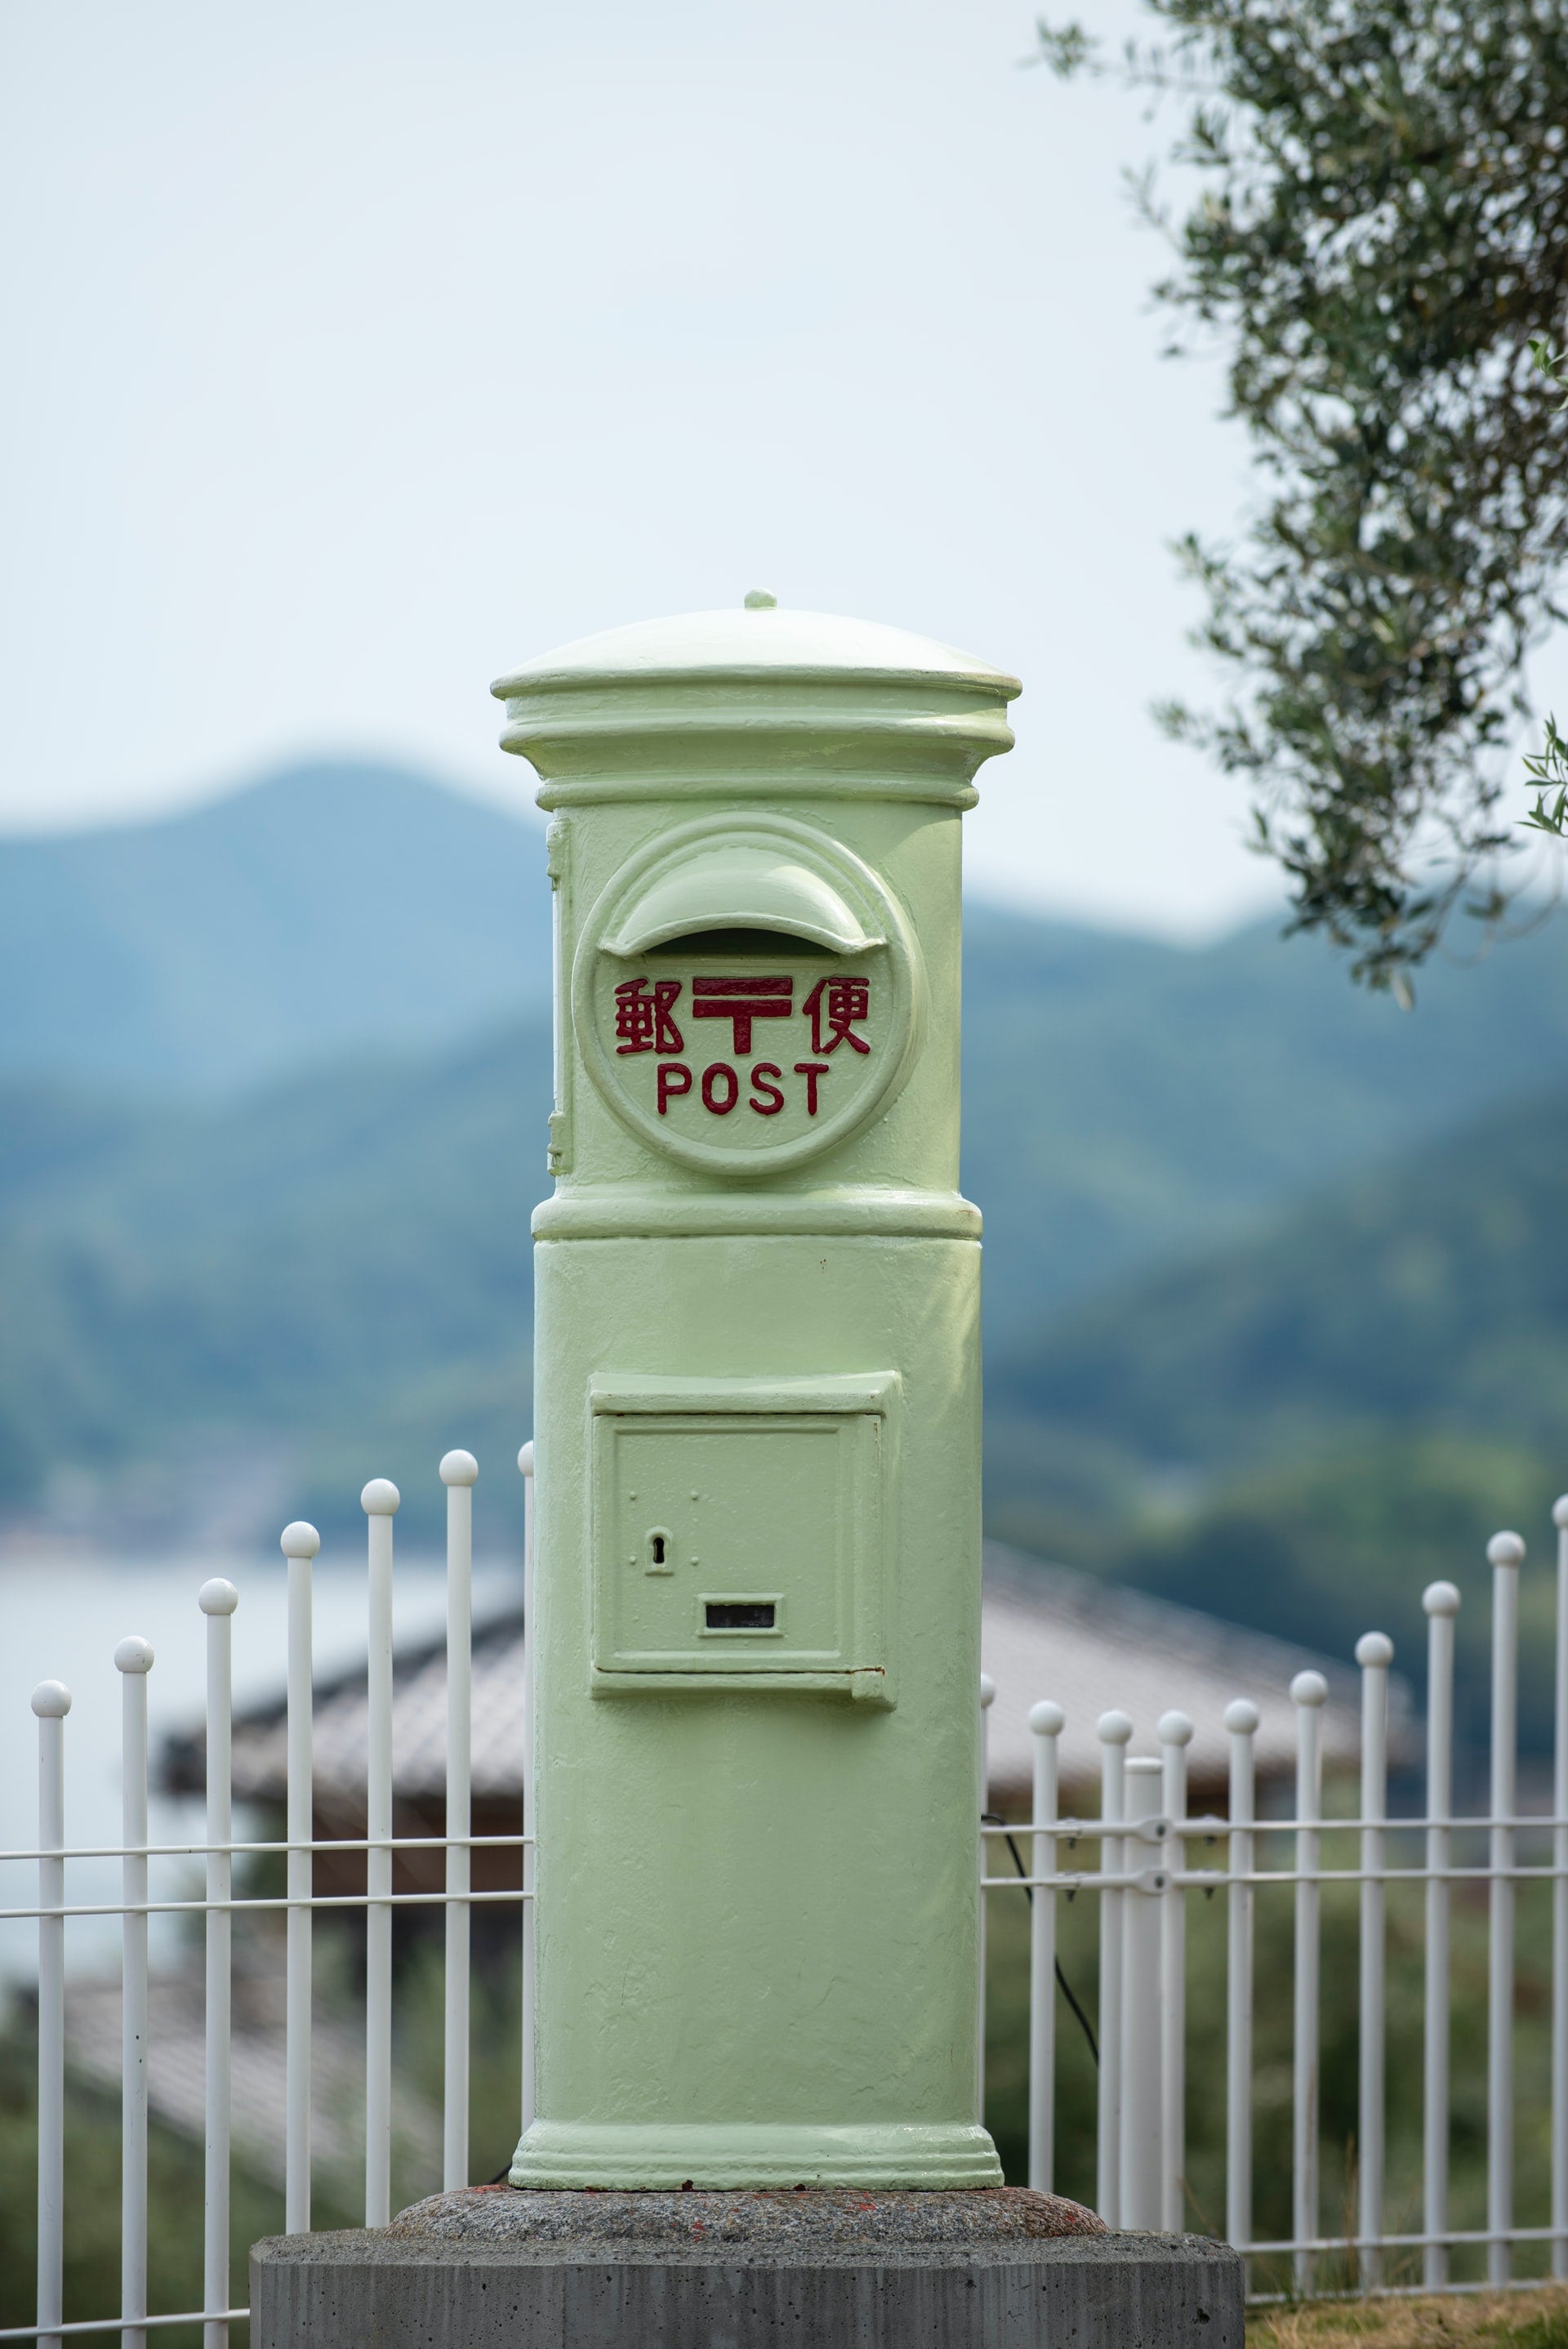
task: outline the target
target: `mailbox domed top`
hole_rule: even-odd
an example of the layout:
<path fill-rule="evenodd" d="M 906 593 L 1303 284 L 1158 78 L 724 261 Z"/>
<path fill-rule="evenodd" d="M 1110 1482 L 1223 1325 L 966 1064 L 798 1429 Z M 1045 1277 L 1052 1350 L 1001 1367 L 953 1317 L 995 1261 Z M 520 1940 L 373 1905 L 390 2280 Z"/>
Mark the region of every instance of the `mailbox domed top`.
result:
<path fill-rule="evenodd" d="M 744 677 L 842 679 L 849 675 L 870 680 L 980 687 L 1006 702 L 1021 692 L 1019 680 L 941 642 L 882 624 L 761 604 L 644 621 L 592 635 L 526 662 L 497 679 L 490 690 L 502 700 L 555 683 L 706 679 Z"/>
<path fill-rule="evenodd" d="M 985 759 L 1012 746 L 1006 705 L 1020 692 L 1019 680 L 942 643 L 878 623 L 782 608 L 754 596 L 746 606 L 645 621 L 593 635 L 526 662 L 498 679 L 490 690 L 507 705 L 501 746 L 530 759 L 545 781 L 539 801 L 546 808 L 581 799 L 701 790 L 721 772 L 728 790 L 806 787 L 820 791 L 829 776 L 852 792 L 868 774 L 881 777 L 877 789 L 970 805 L 975 771 Z"/>

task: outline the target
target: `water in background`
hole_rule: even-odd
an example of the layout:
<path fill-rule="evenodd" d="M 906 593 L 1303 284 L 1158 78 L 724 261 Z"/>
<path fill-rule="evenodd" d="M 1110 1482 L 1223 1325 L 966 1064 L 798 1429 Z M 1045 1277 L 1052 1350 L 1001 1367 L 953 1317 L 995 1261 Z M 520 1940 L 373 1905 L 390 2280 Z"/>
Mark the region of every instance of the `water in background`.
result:
<path fill-rule="evenodd" d="M 241 1592 L 232 1629 L 235 1711 L 283 1694 L 286 1659 L 286 1569 L 281 1557 L 139 1559 L 12 1550 L 0 1564 L 0 1852 L 37 1847 L 37 1723 L 28 1701 L 39 1680 L 61 1679 L 74 1698 L 66 1724 L 66 1839 L 70 1847 L 119 1844 L 120 1830 L 120 1676 L 112 1661 L 115 1645 L 129 1633 L 147 1637 L 156 1656 L 149 1680 L 150 1743 L 155 1785 L 165 1738 L 200 1724 L 204 1713 L 206 1619 L 197 1605 L 197 1591 L 211 1575 L 225 1575 Z M 317 1678 L 363 1661 L 367 1651 L 365 1566 L 318 1562 L 314 1583 L 315 1657 Z M 445 1569 L 438 1558 L 398 1559 L 395 1583 L 395 1637 L 398 1645 L 439 1632 L 445 1618 Z M 74 1920 L 67 1924 L 67 1967 L 101 1973 L 115 1964 L 119 1946 L 119 1920 L 113 1916 Z M 201 1839 L 202 1803 L 153 1794 L 149 1838 L 156 1844 Z M 120 1888 L 118 1858 L 76 1860 L 67 1870 L 69 1903 L 113 1902 Z M 36 1978 L 36 1925 L 0 1919 L 0 1976 L 16 1982 Z M 475 1620 L 518 1600 L 521 1578 L 510 1565 L 475 1565 Z M 201 1860 L 154 1863 L 152 1898 L 188 1898 L 201 1891 Z M 36 1900 L 36 1863 L 0 1861 L 0 1909 Z M 153 1962 L 172 1947 L 181 1920 L 156 1917 L 150 1921 Z M 262 1832 L 253 1816 L 236 1816 L 237 1837 Z"/>

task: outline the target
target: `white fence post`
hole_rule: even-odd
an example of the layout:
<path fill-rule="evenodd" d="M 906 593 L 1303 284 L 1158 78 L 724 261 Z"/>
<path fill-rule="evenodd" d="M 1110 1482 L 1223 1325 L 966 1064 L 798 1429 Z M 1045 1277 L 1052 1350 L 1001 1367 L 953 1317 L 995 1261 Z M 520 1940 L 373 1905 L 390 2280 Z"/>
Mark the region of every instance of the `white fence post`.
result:
<path fill-rule="evenodd" d="M 1123 1870 L 1140 1880 L 1119 1896 L 1123 1907 L 1119 2226 L 1154 2230 L 1161 2224 L 1163 2167 L 1161 2127 L 1162 2082 L 1161 1965 L 1164 1871 L 1159 1867 L 1160 1850 L 1146 1836 L 1130 1833 L 1123 1839 Z M 1126 1816 L 1130 1828 L 1160 1820 L 1162 1764 L 1155 1757 L 1138 1756 L 1126 1760 Z"/>
<path fill-rule="evenodd" d="M 113 1660 L 122 1677 L 122 2052 L 121 2349 L 146 2349 L 148 2175 L 148 1676 L 154 1654 L 147 1640 L 133 1636 L 119 1642 Z"/>
<path fill-rule="evenodd" d="M 1056 2032 L 1055 1979 L 1057 1895 L 1042 1881 L 1057 1870 L 1057 1837 L 1052 1831 L 1059 1806 L 1059 1737 L 1067 1721 L 1061 1706 L 1047 1700 L 1034 1703 L 1027 1717 L 1033 1738 L 1033 1827 L 1030 1874 L 1036 1880 L 1031 1893 L 1030 1945 L 1028 2147 L 1028 2185 L 1037 2191 L 1053 2191 Z"/>
<path fill-rule="evenodd" d="M 1389 1866 L 1390 1640 L 1373 1630 L 1356 1643 L 1361 1675 L 1359 1816 L 1333 1828 L 1359 1836 L 1358 1868 L 1328 1872 L 1359 1886 L 1357 2251 L 1362 2290 L 1385 2290 L 1387 2251 L 1420 2242 L 1425 2288 L 1449 2284 L 1452 1874 L 1456 1827 L 1489 1828 L 1487 1868 L 1460 1870 L 1485 1882 L 1489 1907 L 1486 2230 L 1458 2240 L 1486 2245 L 1489 2283 L 1510 2281 L 1514 2227 L 1516 1880 L 1552 1882 L 1551 2224 L 1520 2230 L 1568 2275 L 1568 1494 L 1553 1506 L 1558 1539 L 1555 1748 L 1550 1866 L 1518 1865 L 1519 1536 L 1494 1535 L 1490 1812 L 1484 1822 L 1454 1817 L 1456 1586 L 1429 1584 L 1424 1867 Z M 120 2313 L 81 2330 L 119 2330 L 122 2349 L 147 2349 L 151 2324 L 201 2323 L 203 2349 L 229 2349 L 233 1943 L 232 1621 L 239 1593 L 220 1578 L 197 1594 L 206 1622 L 206 1844 L 149 1846 L 148 1641 L 127 1638 L 113 1653 L 121 1679 L 122 2165 Z M 1225 2230 L 1235 2249 L 1252 2251 L 1256 1879 L 1256 1705 L 1230 1702 L 1228 1870 L 1188 1868 L 1190 1718 L 1174 1711 L 1159 1719 L 1160 1759 L 1127 1754 L 1133 1723 L 1119 1710 L 1101 1714 L 1100 1866 L 1083 1879 L 1100 1895 L 1097 2202 L 1110 2227 L 1181 2230 L 1185 2195 L 1186 1873 L 1226 1892 Z M 148 2316 L 150 1860 L 196 1849 L 205 1853 L 205 1895 L 155 1904 L 201 1915 L 205 1940 L 203 2306 L 177 2318 Z M 470 2107 L 470 1960 L 474 1904 L 516 1895 L 473 1888 L 471 1454 L 452 1451 L 439 1464 L 447 1493 L 447 1803 L 443 1891 L 446 1966 L 442 2178 L 447 2191 L 467 2184 Z M 366 1485 L 369 1574 L 366 1828 L 366 2210 L 372 2226 L 390 2218 L 392 2131 L 393 1637 L 393 1485 Z M 285 2226 L 309 2229 L 314 1870 L 312 1564 L 320 1544 L 314 1527 L 294 1523 L 282 1536 L 289 1563 L 286 1845 L 288 1873 L 286 1908 Z M 65 1930 L 68 1909 L 64 1806 L 64 1686 L 45 1681 L 31 1696 L 38 1724 L 37 2267 L 36 2339 L 65 2349 L 64 2275 Z M 1295 1744 L 1295 1929 L 1291 2239 L 1295 2291 L 1311 2294 L 1324 2261 L 1321 2134 L 1324 1677 L 1309 1670 L 1292 1680 Z M 1062 1706 L 1033 1704 L 1029 1974 L 1028 2179 L 1037 2190 L 1054 2186 L 1057 1956 Z M 1424 1883 L 1425 1936 L 1421 2235 L 1388 2235 L 1386 2199 L 1387 1887 Z M 534 2111 L 533 1456 L 531 1444 L 518 1455 L 527 1494 L 524 1567 L 523 2127 Z M 978 2101 L 984 2109 L 985 1909 L 979 1911 Z M 980 1676 L 981 1772 L 986 1801 L 992 1681 Z M 981 1888 L 994 1879 L 982 1833 Z"/>
<path fill-rule="evenodd" d="M 68 1690 L 58 1681 L 44 1681 L 32 1692 L 31 1707 L 38 1721 L 38 1860 L 37 2147 L 37 2224 L 36 2311 L 41 2349 L 61 2349 L 57 2328 L 63 2315 L 64 2075 L 64 1938 L 65 1861 L 64 1778 L 64 1720 L 73 1702 Z"/>
<path fill-rule="evenodd" d="M 524 1608 L 524 1705 L 522 1893 L 521 1934 L 521 2092 L 522 2133 L 531 2127 L 536 2113 L 535 1993 L 537 1940 L 535 1920 L 537 1855 L 533 1751 L 535 1732 L 535 1447 L 531 1440 L 519 1448 L 518 1468 L 524 1480 L 523 1604 Z"/>
<path fill-rule="evenodd" d="M 1426 1845 L 1423 2134 L 1423 2281 L 1428 2290 L 1440 2290 L 1449 2281 L 1448 2215 L 1450 2036 L 1449 1932 L 1452 1890 L 1445 1874 L 1451 1861 L 1452 1762 L 1455 1620 L 1461 1596 L 1453 1583 L 1437 1580 L 1424 1590 L 1422 1603 L 1429 1619 Z"/>
<path fill-rule="evenodd" d="M 360 1499 L 367 1518 L 368 1639 L 366 1736 L 366 2089 L 365 2201 L 366 2228 L 382 2227 L 390 2220 L 392 1952 L 391 1949 L 393 1857 L 387 1840 L 392 1835 L 393 1517 L 401 1502 L 397 1487 L 388 1480 L 377 1478 L 365 1485 Z"/>
<path fill-rule="evenodd" d="M 311 2213 L 311 2138 L 312 1916 L 314 1813 L 312 1563 L 321 1546 L 317 1529 L 303 1520 L 285 1526 L 279 1544 L 288 1560 L 286 1786 L 287 1899 L 285 2001 L 285 2230 L 291 2233 L 309 2231 Z"/>
<path fill-rule="evenodd" d="M 1316 1671 L 1304 1671 L 1294 1677 L 1289 1692 L 1297 1709 L 1296 1807 L 1296 1869 L 1294 2005 L 1293 2159 L 1293 2233 L 1299 2243 L 1315 2240 L 1319 2230 L 1319 2111 L 1320 1830 L 1322 1782 L 1321 1710 L 1328 1696 L 1327 1681 Z M 1295 2290 L 1305 2295 L 1312 2291 L 1315 2267 L 1314 2253 L 1303 2248 L 1294 2255 Z"/>
<path fill-rule="evenodd" d="M 979 1764 L 982 1820 L 979 1839 L 980 1893 L 977 1907 L 977 1961 L 978 1975 L 975 2117 L 985 2125 L 985 2076 L 987 1918 L 985 1886 L 989 1877 L 989 1840 L 985 1832 L 985 1816 L 989 1806 L 989 1715 L 997 1691 L 991 1676 L 982 1671 L 979 1682 Z"/>
<path fill-rule="evenodd" d="M 1568 1495 L 1555 1502 L 1553 1515 L 1557 1532 L 1556 1627 L 1553 1864 L 1552 2178 L 1551 2193 L 1552 2273 L 1559 2279 L 1568 2276 Z"/>
<path fill-rule="evenodd" d="M 232 2077 L 232 1628 L 240 1596 L 232 1583 L 216 1577 L 201 1586 L 197 1601 L 206 1619 L 206 1872 L 204 2062 L 204 2304 L 203 2349 L 226 2349 L 231 2287 L 230 2240 Z"/>
<path fill-rule="evenodd" d="M 1180 1831 L 1188 1811 L 1186 1749 L 1194 1735 L 1194 1724 L 1185 1713 L 1176 1710 L 1163 1714 L 1156 1725 L 1162 1750 L 1162 1807 L 1170 1825 L 1167 1847 L 1168 1880 L 1160 1905 L 1161 1929 L 1161 2107 L 1160 2128 L 1162 2168 L 1161 2227 L 1167 2231 L 1181 2231 L 1184 2217 L 1185 2168 L 1185 1944 L 1186 1893 L 1178 1879 L 1188 1865 L 1187 1841 Z"/>
<path fill-rule="evenodd" d="M 1229 1869 L 1233 1880 L 1227 1893 L 1226 2145 L 1226 2235 L 1233 2247 L 1244 2251 L 1252 2235 L 1252 2105 L 1254 1889 L 1247 1879 L 1253 1868 L 1255 1799 L 1255 1757 L 1253 1741 L 1260 1722 L 1258 1708 L 1247 1700 L 1234 1700 L 1223 1716 L 1229 1741 Z"/>
<path fill-rule="evenodd" d="M 1121 2225 L 1119 2211 L 1123 1971 L 1123 1894 L 1107 1884 L 1101 1892 L 1099 1922 L 1099 2091 L 1097 2167 L 1097 2206 L 1109 2229 Z M 1112 1709 L 1100 1716 L 1096 1730 L 1102 1745 L 1100 1871 L 1108 1878 L 1124 1867 L 1122 1838 L 1115 1830 L 1124 1817 L 1126 1748 L 1134 1726 L 1127 1713 Z"/>
<path fill-rule="evenodd" d="M 1488 2009 L 1488 2182 L 1487 2203 L 1488 2282 L 1504 2285 L 1511 2277 L 1513 2189 L 1512 2033 L 1515 1889 L 1511 1875 L 1515 1856 L 1515 1833 L 1508 1824 L 1516 1812 L 1518 1569 L 1525 1554 L 1525 1544 L 1515 1533 L 1501 1531 L 1488 1544 L 1487 1557 L 1493 1572 L 1493 1622 Z"/>
<path fill-rule="evenodd" d="M 469 2181 L 470 1907 L 467 1898 L 471 1887 L 471 1618 L 472 1488 L 479 1472 L 477 1461 L 468 1451 L 452 1450 L 442 1457 L 438 1471 L 447 1489 L 447 1760 L 445 1813 L 445 2030 L 443 2095 L 443 2190 L 465 2188 Z"/>
<path fill-rule="evenodd" d="M 1358 1640 L 1354 1655 L 1362 1671 L 1361 1744 L 1361 1864 L 1359 1956 L 1358 2145 L 1357 2148 L 1359 2269 L 1364 2289 L 1372 2290 L 1381 2282 L 1382 2263 L 1378 2245 L 1383 2230 L 1386 2117 L 1386 2052 L 1385 2002 L 1387 1931 L 1385 1883 L 1387 1758 L 1387 1675 L 1394 1651 L 1387 1635 L 1372 1630 Z"/>

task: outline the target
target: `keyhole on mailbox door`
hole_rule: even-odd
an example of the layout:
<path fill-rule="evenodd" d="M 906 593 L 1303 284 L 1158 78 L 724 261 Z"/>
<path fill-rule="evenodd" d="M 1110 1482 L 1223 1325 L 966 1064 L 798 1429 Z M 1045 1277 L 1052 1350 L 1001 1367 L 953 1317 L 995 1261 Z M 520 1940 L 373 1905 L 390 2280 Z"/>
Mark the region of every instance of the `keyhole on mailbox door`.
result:
<path fill-rule="evenodd" d="M 645 1571 L 651 1574 L 669 1574 L 674 1572 L 674 1537 L 667 1529 L 653 1528 L 645 1536 Z"/>

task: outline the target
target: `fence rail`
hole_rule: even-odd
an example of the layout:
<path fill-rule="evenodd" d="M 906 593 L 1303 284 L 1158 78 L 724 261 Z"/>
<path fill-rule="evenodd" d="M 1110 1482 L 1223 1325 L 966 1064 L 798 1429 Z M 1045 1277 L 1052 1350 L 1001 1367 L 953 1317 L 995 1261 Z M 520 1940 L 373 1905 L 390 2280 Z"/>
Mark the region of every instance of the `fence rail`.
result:
<path fill-rule="evenodd" d="M 1296 1674 L 1295 1803 L 1290 1816 L 1259 1816 L 1254 1748 L 1260 1713 L 1244 1694 L 1227 1706 L 1228 1813 L 1189 1815 L 1186 1758 L 1194 1723 L 1174 1710 L 1156 1723 L 1157 1754 L 1130 1754 L 1135 1723 L 1120 1711 L 1101 1715 L 1099 1815 L 1066 1816 L 1059 1806 L 1064 1704 L 1046 1695 L 1029 1712 L 1034 1763 L 1029 1816 L 979 1827 L 983 1910 L 1006 1893 L 1027 1895 L 1027 2180 L 1049 2191 L 1057 2170 L 1061 1904 L 1098 1898 L 1096 2204 L 1110 2226 L 1176 2230 L 1187 2223 L 1188 1903 L 1193 1894 L 1223 1899 L 1224 2234 L 1253 2261 L 1286 2263 L 1295 2292 L 1313 2292 L 1330 2257 L 1351 2260 L 1361 2292 L 1414 2289 L 1390 2278 L 1390 2255 L 1420 2253 L 1421 2288 L 1448 2288 L 1453 2251 L 1483 2248 L 1489 2285 L 1511 2283 L 1514 2247 L 1547 2245 L 1552 2276 L 1568 2278 L 1568 1499 L 1557 1504 L 1556 1739 L 1551 1813 L 1521 1812 L 1517 1799 L 1518 1580 L 1525 1546 L 1511 1533 L 1493 1537 L 1490 1805 L 1480 1817 L 1454 1812 L 1456 1586 L 1429 1586 L 1425 1794 L 1419 1816 L 1388 1814 L 1390 1640 L 1371 1631 L 1357 1643 L 1363 1735 L 1356 1816 L 1325 1814 L 1320 1728 L 1328 1683 L 1313 1670 Z M 309 2229 L 312 2210 L 313 1921 L 319 1911 L 365 1912 L 364 2209 L 367 2226 L 391 2217 L 393 2138 L 393 1910 L 435 1905 L 444 1911 L 442 2185 L 469 2183 L 471 1917 L 478 1904 L 511 1905 L 521 1918 L 521 2126 L 533 2115 L 531 1785 L 524 1779 L 524 1833 L 472 1834 L 472 1455 L 454 1451 L 440 1462 L 448 1507 L 446 1818 L 440 1837 L 394 1834 L 392 1613 L 396 1488 L 380 1479 L 366 1487 L 369 1572 L 366 1835 L 317 1837 L 313 1807 L 312 1526 L 287 1526 L 286 1832 L 281 1841 L 235 1837 L 232 1785 L 233 1584 L 214 1578 L 196 1594 L 206 1622 L 206 1826 L 202 1838 L 152 1844 L 149 1833 L 149 1643 L 121 1640 L 121 1842 L 68 1847 L 65 1795 L 69 1692 L 49 1680 L 33 1692 L 38 1742 L 37 1846 L 0 1852 L 0 1864 L 36 1868 L 36 1902 L 0 1909 L 0 1920 L 34 1920 L 37 1934 L 37 2253 L 36 2323 L 0 2330 L 0 2342 L 119 2331 L 126 2349 L 172 2323 L 201 2324 L 204 2349 L 222 2349 L 243 2308 L 230 2305 L 233 1918 L 284 1913 L 284 2217 L 291 2232 Z M 121 1919 L 121 2288 L 116 2314 L 64 2319 L 67 1921 L 108 1915 Z M 150 1918 L 199 1916 L 203 1928 L 204 2307 L 170 2314 L 148 2310 L 148 2210 Z M 1478 2230 L 1449 2223 L 1453 1894 L 1480 1885 L 1487 1905 L 1486 2224 Z M 1385 2203 L 1389 1895 L 1419 1887 L 1423 1926 L 1421 2225 L 1390 2230 Z M 1357 2090 L 1354 2221 L 1337 2235 L 1322 2227 L 1322 1962 L 1325 1889 L 1357 1889 Z M 1550 2223 L 1516 2221 L 1514 2070 L 1517 1888 L 1551 1883 Z M 1264 1890 L 1293 1902 L 1289 2234 L 1255 2234 L 1257 1900 Z M 121 1862 L 118 1901 L 68 1901 L 67 1865 L 88 1857 Z M 364 1892 L 316 1893 L 314 1863 L 320 1852 L 365 1854 Z M 185 1858 L 204 1864 L 200 1896 L 152 1898 L 150 1863 Z M 516 1849 L 521 1883 L 499 1891 L 473 1887 L 473 1852 Z M 395 1890 L 395 1858 L 441 1855 L 439 1888 Z M 284 1892 L 235 1889 L 234 1864 L 271 1857 L 284 1865 Z M 531 1616 L 532 1446 L 519 1454 L 528 1498 L 524 1606 Z M 1356 1864 L 1330 1864 L 1324 1840 L 1349 1837 Z M 1224 1847 L 1223 1865 L 1191 1865 L 1197 1843 Z M 1072 1865 L 1080 1845 L 1098 1846 L 1098 1867 Z M 1550 1851 L 1541 1861 L 1522 1856 L 1522 1837 Z M 981 1734 L 995 1691 L 982 1681 Z"/>

